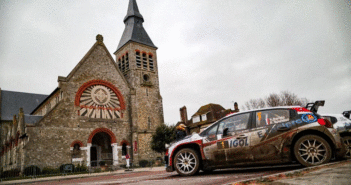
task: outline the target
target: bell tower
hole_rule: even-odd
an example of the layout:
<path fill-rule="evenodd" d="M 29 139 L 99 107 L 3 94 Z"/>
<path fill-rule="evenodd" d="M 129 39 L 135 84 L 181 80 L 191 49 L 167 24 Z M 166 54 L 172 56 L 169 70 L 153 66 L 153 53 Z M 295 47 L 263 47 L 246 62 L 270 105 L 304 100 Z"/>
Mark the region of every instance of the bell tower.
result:
<path fill-rule="evenodd" d="M 130 97 L 131 107 L 131 123 L 132 131 L 133 153 L 134 160 L 139 160 L 149 158 L 154 158 L 156 155 L 151 149 L 150 143 L 152 134 L 155 132 L 157 126 L 164 122 L 163 115 L 163 111 L 162 98 L 160 94 L 157 56 L 156 52 L 157 48 L 153 43 L 145 30 L 143 26 L 144 18 L 140 13 L 137 5 L 136 0 L 129 0 L 129 4 L 127 14 L 124 19 L 125 29 L 115 52 L 116 60 L 119 69 L 126 79 L 132 88 Z"/>

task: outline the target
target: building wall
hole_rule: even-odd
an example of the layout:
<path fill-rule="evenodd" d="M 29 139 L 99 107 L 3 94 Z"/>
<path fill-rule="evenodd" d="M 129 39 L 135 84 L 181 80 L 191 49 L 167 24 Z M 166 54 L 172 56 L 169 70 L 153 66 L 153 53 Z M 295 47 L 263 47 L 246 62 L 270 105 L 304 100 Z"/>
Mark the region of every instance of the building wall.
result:
<path fill-rule="evenodd" d="M 137 143 L 137 151 L 133 150 L 134 164 L 141 160 L 148 160 L 152 157 L 155 157 L 161 155 L 151 150 L 150 145 L 152 135 L 155 131 L 158 125 L 164 122 L 163 115 L 162 97 L 160 95 L 157 57 L 155 48 L 133 42 L 129 42 L 115 53 L 117 62 L 125 53 L 128 53 L 129 59 L 129 70 L 124 72 L 126 78 L 134 91 L 131 96 L 131 117 L 133 121 L 132 126 L 133 124 L 133 144 Z M 142 53 L 146 53 L 147 55 L 148 68 L 144 70 L 143 65 L 139 69 L 136 64 L 136 51 L 140 51 L 141 61 L 142 64 Z M 150 71 L 149 55 L 152 55 L 154 68 Z M 144 75 L 149 75 L 149 81 L 145 83 Z"/>

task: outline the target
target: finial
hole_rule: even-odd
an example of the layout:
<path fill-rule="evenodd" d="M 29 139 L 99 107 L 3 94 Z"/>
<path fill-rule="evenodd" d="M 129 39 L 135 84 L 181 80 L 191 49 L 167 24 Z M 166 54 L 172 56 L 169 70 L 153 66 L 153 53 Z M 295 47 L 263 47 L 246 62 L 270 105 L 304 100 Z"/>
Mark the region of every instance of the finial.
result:
<path fill-rule="evenodd" d="M 103 36 L 99 34 L 96 36 L 96 39 L 98 43 L 98 44 L 103 45 Z"/>

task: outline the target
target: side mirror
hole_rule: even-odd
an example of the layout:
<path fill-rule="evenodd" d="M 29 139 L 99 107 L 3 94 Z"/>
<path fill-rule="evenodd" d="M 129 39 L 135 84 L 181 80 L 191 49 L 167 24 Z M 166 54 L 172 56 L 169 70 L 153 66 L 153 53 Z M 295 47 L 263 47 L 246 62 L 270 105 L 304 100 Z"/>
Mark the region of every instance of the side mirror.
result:
<path fill-rule="evenodd" d="M 226 137 L 228 134 L 228 130 L 230 129 L 226 128 L 224 130 L 223 128 L 223 133 L 222 137 Z"/>

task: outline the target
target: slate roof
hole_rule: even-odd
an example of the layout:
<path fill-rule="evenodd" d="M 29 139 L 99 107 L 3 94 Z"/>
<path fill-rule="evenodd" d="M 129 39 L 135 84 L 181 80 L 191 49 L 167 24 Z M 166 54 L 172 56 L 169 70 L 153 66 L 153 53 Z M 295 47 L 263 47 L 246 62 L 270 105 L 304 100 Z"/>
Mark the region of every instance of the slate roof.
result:
<path fill-rule="evenodd" d="M 144 28 L 142 24 L 144 21 L 143 17 L 140 13 L 138 9 L 138 7 L 136 3 L 136 0 L 130 0 L 129 3 L 127 14 L 124 19 L 125 27 L 125 29 L 122 36 L 118 46 L 116 52 L 127 43 L 130 41 L 138 42 L 139 43 L 156 48 L 157 48 L 153 43 Z"/>
<path fill-rule="evenodd" d="M 38 116 L 25 114 L 24 117 L 25 123 L 28 124 L 33 125 L 39 121 L 43 116 Z"/>
<path fill-rule="evenodd" d="M 19 112 L 19 108 L 23 107 L 24 114 L 29 114 L 45 99 L 48 95 L 37 94 L 20 92 L 1 90 L 1 120 L 11 120 L 13 119 L 13 115 L 17 115 Z"/>

